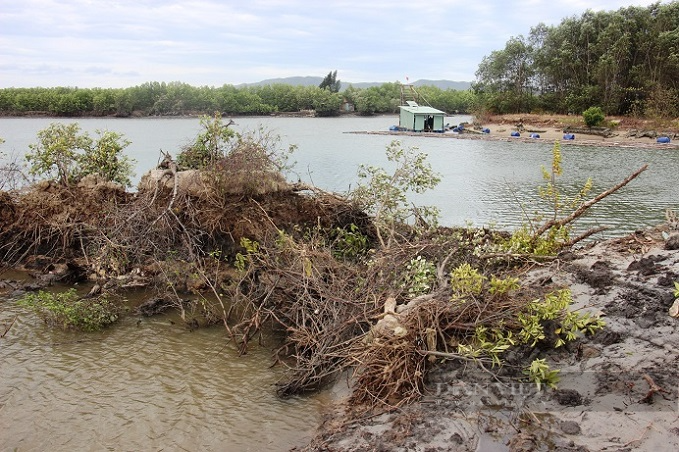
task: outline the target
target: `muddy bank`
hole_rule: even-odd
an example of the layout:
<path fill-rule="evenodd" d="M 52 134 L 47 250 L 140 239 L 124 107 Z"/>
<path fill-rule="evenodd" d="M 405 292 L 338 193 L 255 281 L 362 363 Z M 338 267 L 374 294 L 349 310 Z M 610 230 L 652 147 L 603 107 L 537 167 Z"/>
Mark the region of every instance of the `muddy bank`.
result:
<path fill-rule="evenodd" d="M 679 320 L 668 315 L 674 300 L 674 281 L 679 280 L 679 254 L 676 244 L 679 233 L 664 225 L 566 253 L 548 265 L 535 265 L 521 277 L 525 285 L 567 287 L 573 292 L 575 308 L 602 313 L 607 327 L 590 338 L 582 337 L 562 348 L 550 350 L 516 349 L 501 370 L 461 360 L 447 360 L 434 368 L 427 380 L 424 397 L 418 402 L 393 412 L 355 418 L 346 406 L 338 406 L 327 418 L 318 436 L 305 450 L 349 451 L 370 450 L 431 451 L 588 451 L 679 450 L 679 377 L 676 371 L 679 361 Z M 553 367 L 561 371 L 557 389 L 542 388 L 539 392 L 534 384 L 526 382 L 513 366 L 530 355 L 544 353 Z"/>

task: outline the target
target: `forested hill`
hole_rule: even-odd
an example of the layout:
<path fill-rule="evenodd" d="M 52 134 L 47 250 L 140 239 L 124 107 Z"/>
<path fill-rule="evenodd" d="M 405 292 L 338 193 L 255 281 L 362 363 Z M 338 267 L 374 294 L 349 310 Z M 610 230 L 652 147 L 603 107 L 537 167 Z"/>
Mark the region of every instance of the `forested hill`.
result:
<path fill-rule="evenodd" d="M 607 114 L 625 115 L 630 114 L 652 117 L 679 117 L 679 1 L 656 3 L 646 7 L 628 7 L 614 11 L 586 12 L 580 16 L 563 19 L 559 25 L 550 26 L 539 24 L 532 28 L 528 36 L 513 37 L 506 44 L 504 49 L 495 51 L 483 58 L 476 74 L 475 91 L 481 95 L 485 106 L 496 113 L 523 112 L 539 110 L 560 113 L 580 113 L 590 106 L 601 106 Z"/>

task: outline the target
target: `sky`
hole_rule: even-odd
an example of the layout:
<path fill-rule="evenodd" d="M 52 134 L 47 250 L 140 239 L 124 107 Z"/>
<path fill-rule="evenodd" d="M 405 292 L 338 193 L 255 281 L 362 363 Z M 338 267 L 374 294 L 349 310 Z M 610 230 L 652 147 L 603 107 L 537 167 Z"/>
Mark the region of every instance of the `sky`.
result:
<path fill-rule="evenodd" d="M 148 82 L 183 82 L 195 86 L 216 86 L 252 83 L 271 78 L 298 76 L 324 76 L 335 70 L 341 83 L 435 80 L 473 81 L 480 61 L 493 51 L 503 49 L 509 38 L 528 34 L 536 24 L 558 25 L 564 18 L 580 15 L 586 11 L 614 10 L 630 6 L 646 6 L 655 2 L 642 0 L 434 0 L 324 0 L 224 0 L 0 0 L 0 88 L 65 86 L 87 88 L 125 88 Z"/>

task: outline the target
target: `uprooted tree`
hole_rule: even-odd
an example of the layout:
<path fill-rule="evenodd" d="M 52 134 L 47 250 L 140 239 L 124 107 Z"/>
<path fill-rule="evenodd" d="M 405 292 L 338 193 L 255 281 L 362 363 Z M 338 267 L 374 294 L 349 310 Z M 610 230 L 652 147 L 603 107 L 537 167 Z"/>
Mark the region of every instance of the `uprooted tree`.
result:
<path fill-rule="evenodd" d="M 584 211 L 634 178 L 643 168 L 615 187 L 587 200 L 590 183 L 568 201 L 557 183 L 561 170 L 559 148 L 555 145 L 551 170 L 545 170 L 545 184 L 538 194 L 550 204 L 551 214 L 526 218 L 526 226 L 512 234 L 484 229 L 438 227 L 435 209 L 411 206 L 406 194 L 433 188 L 438 177 L 417 149 L 404 150 L 397 141 L 387 147 L 387 157 L 396 167 L 392 174 L 374 166 L 361 168 L 359 188 L 345 196 L 324 192 L 314 187 L 287 183 L 281 173 L 290 150 L 278 150 L 276 141 L 265 135 L 229 136 L 213 152 L 201 170 L 179 171 L 173 161 L 147 178 L 136 195 L 107 187 L 39 185 L 24 194 L 0 193 L 0 258 L 4 264 L 37 263 L 35 256 L 46 255 L 96 280 L 100 289 L 141 284 L 156 286 L 159 299 L 179 310 L 188 323 L 222 323 L 243 353 L 264 328 L 280 329 L 285 337 L 275 356 L 291 369 L 278 388 L 282 395 L 318 389 L 346 370 L 352 369 L 352 401 L 359 406 L 388 408 L 417 399 L 422 394 L 428 370 L 439 360 L 473 362 L 488 368 L 503 369 L 505 352 L 511 348 L 556 347 L 603 327 L 599 318 L 569 311 L 570 293 L 560 287 L 523 287 L 519 279 L 527 261 L 547 258 L 587 237 L 591 231 L 571 238 L 571 225 Z M 557 383 L 559 374 L 539 358 L 514 369 L 513 377 L 551 386 Z M 220 117 L 204 119 L 205 134 L 225 132 Z M 196 294 L 191 303 L 181 300 L 187 291 Z"/>

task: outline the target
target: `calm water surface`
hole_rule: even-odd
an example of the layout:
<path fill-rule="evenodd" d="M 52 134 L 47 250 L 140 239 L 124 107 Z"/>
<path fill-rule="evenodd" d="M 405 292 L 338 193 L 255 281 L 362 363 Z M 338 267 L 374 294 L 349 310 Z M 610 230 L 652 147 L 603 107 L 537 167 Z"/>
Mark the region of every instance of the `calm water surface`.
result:
<path fill-rule="evenodd" d="M 249 356 L 239 359 L 220 328 L 188 331 L 169 317 L 142 319 L 129 317 L 101 334 L 75 335 L 49 330 L 12 300 L 0 298 L 0 325 L 17 316 L 17 322 L 0 344 L 0 450 L 183 450 L 285 450 L 308 439 L 318 421 L 327 396 L 282 400 L 275 397 L 272 385 L 280 376 L 280 369 L 270 369 L 270 348 L 255 349 Z M 534 211 L 537 186 L 542 183 L 540 166 L 551 166 L 551 142 L 526 143 L 418 137 L 402 137 L 403 146 L 420 148 L 443 178 L 436 190 L 413 199 L 416 203 L 437 205 L 442 211 L 442 224 L 450 226 L 472 224 L 512 228 L 521 222 L 521 210 Z M 574 193 L 592 176 L 595 192 L 606 190 L 646 163 L 650 168 L 618 194 L 607 198 L 583 222 L 582 228 L 605 224 L 614 228 L 608 235 L 618 235 L 663 221 L 665 207 L 677 208 L 679 150 L 562 146 L 564 174 L 561 179 L 564 187 Z M 282 145 L 297 144 L 295 172 L 288 177 L 310 182 L 326 190 L 344 192 L 356 184 L 359 164 L 387 166 L 384 149 L 394 137 L 345 132 L 385 130 L 397 121 L 397 117 L 297 118 L 236 118 L 236 131 L 253 131 L 261 127 L 282 137 Z M 106 119 L 77 119 L 83 130 L 106 129 L 124 134 L 132 143 L 125 152 L 137 161 L 135 182 L 158 162 L 161 149 L 174 155 L 200 131 L 198 118 L 148 119 Z M 50 118 L 0 118 L 0 136 L 6 140 L 0 150 L 11 156 L 25 153 L 39 131 L 55 121 L 76 122 Z M 446 121 L 455 124 L 469 117 L 449 117 Z"/>
<path fill-rule="evenodd" d="M 442 223 L 449 226 L 462 225 L 471 222 L 476 225 L 495 225 L 502 228 L 510 228 L 520 224 L 522 208 L 529 212 L 535 211 L 536 186 L 542 183 L 540 166 L 550 166 L 552 143 L 547 141 L 532 143 L 415 137 L 400 137 L 404 146 L 415 147 L 428 154 L 430 162 L 443 178 L 439 186 L 432 192 L 413 198 L 417 203 L 437 205 L 442 211 Z M 663 220 L 665 207 L 675 208 L 679 193 L 676 177 L 679 166 L 679 151 L 670 149 L 638 149 L 565 145 L 562 149 L 564 174 L 560 182 L 571 192 L 577 191 L 590 176 L 594 182 L 594 193 L 611 187 L 644 164 L 649 164 L 649 169 L 620 193 L 602 202 L 583 222 L 583 228 L 595 225 L 610 225 L 616 230 L 607 234 L 622 234 Z M 292 157 L 296 164 L 290 180 L 299 178 L 326 190 L 345 192 L 357 183 L 357 168 L 362 164 L 389 167 L 385 157 L 385 147 L 395 138 L 391 136 L 353 134 L 345 132 L 385 130 L 398 120 L 394 115 L 367 118 L 355 117 L 333 118 L 290 118 L 268 117 L 236 118 L 235 129 L 240 132 L 256 130 L 261 127 L 281 137 L 283 145 L 294 144 L 299 148 Z M 132 119 L 110 118 L 87 118 L 75 120 L 47 118 L 0 118 L 0 136 L 7 141 L 0 149 L 7 154 L 23 154 L 35 140 L 37 132 L 55 121 L 79 123 L 83 129 L 93 134 L 96 129 L 111 130 L 124 134 L 132 143 L 126 152 L 137 161 L 135 182 L 158 163 L 161 149 L 174 155 L 200 131 L 199 120 L 195 118 L 154 118 Z M 465 116 L 446 117 L 446 122 L 456 124 L 470 118 Z"/>

